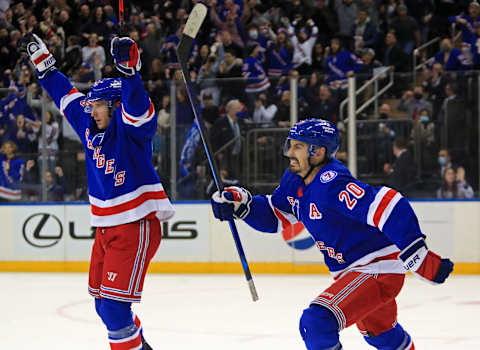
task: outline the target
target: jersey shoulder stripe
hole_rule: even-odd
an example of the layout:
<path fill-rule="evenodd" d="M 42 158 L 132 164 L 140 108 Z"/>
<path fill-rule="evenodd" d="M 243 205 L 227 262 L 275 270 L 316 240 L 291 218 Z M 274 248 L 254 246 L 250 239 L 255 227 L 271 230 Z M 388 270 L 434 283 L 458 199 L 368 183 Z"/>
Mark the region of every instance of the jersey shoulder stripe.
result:
<path fill-rule="evenodd" d="M 155 115 L 155 111 L 153 103 L 152 103 L 150 99 L 150 104 L 148 110 L 143 114 L 139 116 L 134 116 L 125 111 L 123 104 L 122 105 L 121 109 L 122 119 L 125 124 L 132 125 L 137 127 L 142 125 L 146 123 L 151 120 L 154 116 Z"/>
<path fill-rule="evenodd" d="M 79 92 L 76 88 L 72 88 L 69 93 L 62 97 L 60 101 L 60 110 L 63 115 L 66 108 L 67 108 L 69 104 L 78 98 L 86 96 L 84 94 Z"/>
<path fill-rule="evenodd" d="M 370 205 L 368 211 L 367 218 L 367 222 L 369 225 L 377 227 L 382 230 L 384 225 L 387 221 L 390 215 L 398 202 L 402 197 L 402 195 L 396 191 L 388 187 L 382 187 L 377 193 L 374 199 Z"/>

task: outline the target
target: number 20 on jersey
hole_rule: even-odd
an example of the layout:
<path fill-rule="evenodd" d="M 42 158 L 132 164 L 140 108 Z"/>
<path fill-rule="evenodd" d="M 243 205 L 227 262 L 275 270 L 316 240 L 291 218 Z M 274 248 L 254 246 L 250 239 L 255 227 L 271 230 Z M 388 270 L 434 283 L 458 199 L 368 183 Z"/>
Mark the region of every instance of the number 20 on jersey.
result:
<path fill-rule="evenodd" d="M 344 190 L 340 192 L 338 197 L 341 202 L 345 202 L 348 209 L 353 210 L 353 209 L 356 205 L 358 201 L 357 200 L 361 198 L 365 195 L 365 190 L 358 186 L 357 184 L 353 183 L 348 183 L 345 190 Z"/>

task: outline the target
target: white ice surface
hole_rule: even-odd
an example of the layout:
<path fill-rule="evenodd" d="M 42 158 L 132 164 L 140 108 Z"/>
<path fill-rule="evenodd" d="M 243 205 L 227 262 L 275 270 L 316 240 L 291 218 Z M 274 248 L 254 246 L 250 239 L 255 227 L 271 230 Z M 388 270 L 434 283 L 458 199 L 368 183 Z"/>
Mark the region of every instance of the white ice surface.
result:
<path fill-rule="evenodd" d="M 257 303 L 252 302 L 243 275 L 154 275 L 147 276 L 142 303 L 134 305 L 134 310 L 142 319 L 145 336 L 155 350 L 235 350 L 239 349 L 260 350 L 286 350 L 305 349 L 298 332 L 298 320 L 302 311 L 315 296 L 330 284 L 331 278 L 325 275 L 255 275 L 254 279 L 261 299 Z M 109 349 L 105 329 L 95 312 L 93 300 L 87 293 L 87 274 L 0 273 L 1 296 L 3 313 L 0 319 L 0 349 L 50 350 L 55 349 L 82 350 Z M 413 337 L 417 350 L 445 350 L 480 349 L 480 326 L 478 322 L 480 311 L 480 276 L 451 276 L 444 285 L 433 286 L 409 276 L 398 299 L 399 309 L 399 321 Z M 341 332 L 341 339 L 345 350 L 370 349 L 354 326 Z"/>

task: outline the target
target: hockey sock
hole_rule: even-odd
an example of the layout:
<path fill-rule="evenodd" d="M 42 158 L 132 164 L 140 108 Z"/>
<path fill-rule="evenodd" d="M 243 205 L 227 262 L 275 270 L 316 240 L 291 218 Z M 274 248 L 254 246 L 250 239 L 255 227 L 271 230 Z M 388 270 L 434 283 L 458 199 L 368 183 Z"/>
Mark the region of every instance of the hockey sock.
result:
<path fill-rule="evenodd" d="M 140 334 L 144 335 L 143 334 L 143 330 L 140 319 L 139 318 L 132 310 L 132 316 L 134 323 L 139 330 L 140 330 Z"/>
<path fill-rule="evenodd" d="M 332 312 L 322 306 L 316 305 L 311 305 L 310 307 L 304 310 L 300 320 L 300 332 L 303 339 L 308 350 L 341 350 L 342 346 L 339 340 L 338 327 L 338 323 Z"/>
<path fill-rule="evenodd" d="M 135 319 L 138 319 L 138 323 L 141 327 L 140 322 L 138 318 L 134 318 L 131 309 L 131 303 L 102 298 L 98 303 L 96 300 L 96 307 L 98 312 L 107 328 L 111 350 L 142 350 L 142 343 L 140 329 L 135 323 Z"/>
<path fill-rule="evenodd" d="M 388 331 L 382 333 L 377 336 L 373 337 L 364 337 L 367 343 L 379 350 L 414 350 L 415 348 L 410 336 L 401 326 L 398 322 L 397 325 L 392 329 Z"/>

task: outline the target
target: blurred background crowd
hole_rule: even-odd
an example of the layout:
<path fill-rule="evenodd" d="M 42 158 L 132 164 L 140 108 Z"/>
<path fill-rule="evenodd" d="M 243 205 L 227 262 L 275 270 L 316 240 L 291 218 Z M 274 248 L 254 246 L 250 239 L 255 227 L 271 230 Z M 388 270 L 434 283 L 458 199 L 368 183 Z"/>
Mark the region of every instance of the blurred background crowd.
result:
<path fill-rule="evenodd" d="M 206 0 L 209 11 L 191 53 L 189 63 L 190 75 L 197 87 L 202 119 L 224 181 L 228 184 L 242 183 L 261 192 L 275 188 L 287 164 L 280 154 L 291 121 L 313 117 L 332 120 L 345 134 L 347 81 L 352 76 L 356 78 L 357 125 L 357 162 L 359 178 L 375 185 L 388 184 L 410 197 L 465 199 L 478 195 L 479 165 L 480 6 L 476 1 L 416 0 Z M 31 65 L 19 52 L 19 42 L 25 33 L 34 32 L 43 38 L 56 59 L 58 69 L 68 76 L 79 91 L 86 92 L 96 79 L 117 76 L 109 53 L 110 39 L 118 33 L 117 3 L 109 0 L 0 0 L 0 141 L 1 145 L 0 196 L 3 200 L 44 201 L 87 200 L 84 158 L 80 141 L 54 104 L 42 93 Z M 158 113 L 158 128 L 154 141 L 154 161 L 166 189 L 174 199 L 206 199 L 214 188 L 194 120 L 194 116 L 183 83 L 175 51 L 186 20 L 195 0 L 158 1 L 126 1 L 126 34 L 138 43 L 143 65 L 141 75 Z M 347 161 L 346 138 L 344 134 L 337 158 Z"/>

